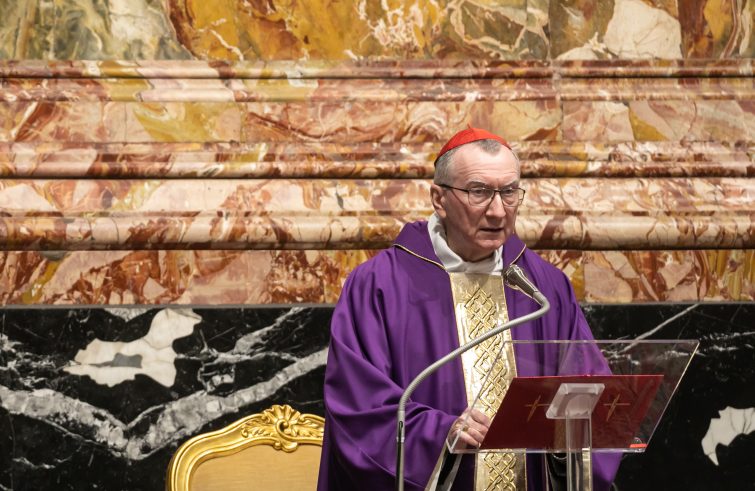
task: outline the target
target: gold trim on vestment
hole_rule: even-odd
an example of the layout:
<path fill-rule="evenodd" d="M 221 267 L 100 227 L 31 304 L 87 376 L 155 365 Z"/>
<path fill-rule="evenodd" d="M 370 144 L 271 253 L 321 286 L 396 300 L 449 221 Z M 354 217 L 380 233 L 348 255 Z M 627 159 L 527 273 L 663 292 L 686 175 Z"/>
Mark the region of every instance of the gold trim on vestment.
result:
<path fill-rule="evenodd" d="M 463 354 L 461 358 L 468 405 L 472 404 L 491 418 L 495 415 L 512 380 L 516 375 L 516 366 L 512 344 L 504 341 L 511 341 L 511 332 L 505 331 Z M 498 275 L 457 273 L 449 273 L 451 283 L 460 345 L 465 344 L 508 320 L 502 277 Z M 525 454 L 487 452 L 476 455 L 475 489 L 479 491 L 508 490 L 526 490 Z"/>
<path fill-rule="evenodd" d="M 426 257 L 420 255 L 416 253 L 404 246 L 399 244 L 394 244 L 394 246 L 403 250 L 411 255 L 416 257 L 420 259 L 435 265 L 445 271 L 445 267 L 440 263 Z"/>

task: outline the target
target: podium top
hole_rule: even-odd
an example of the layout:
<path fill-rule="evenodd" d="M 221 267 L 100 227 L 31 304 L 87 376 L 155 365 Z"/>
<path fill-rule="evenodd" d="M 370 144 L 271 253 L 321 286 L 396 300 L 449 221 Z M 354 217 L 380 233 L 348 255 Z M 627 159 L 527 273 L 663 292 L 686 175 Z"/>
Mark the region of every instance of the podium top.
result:
<path fill-rule="evenodd" d="M 573 341 L 556 340 L 552 341 L 506 341 L 499 355 L 510 351 L 513 344 L 517 372 L 496 412 L 487 437 L 481 448 L 462 450 L 461 453 L 500 451 L 505 452 L 564 452 L 564 417 L 549 418 L 546 413 L 556 414 L 556 406 L 563 402 L 558 392 L 563 384 L 591 384 L 595 390 L 588 413 L 593 432 L 592 450 L 607 452 L 640 452 L 644 451 L 699 345 L 698 340 L 585 340 Z M 489 373 L 472 405 L 481 411 L 487 404 L 480 398 L 489 384 L 502 384 Z"/>

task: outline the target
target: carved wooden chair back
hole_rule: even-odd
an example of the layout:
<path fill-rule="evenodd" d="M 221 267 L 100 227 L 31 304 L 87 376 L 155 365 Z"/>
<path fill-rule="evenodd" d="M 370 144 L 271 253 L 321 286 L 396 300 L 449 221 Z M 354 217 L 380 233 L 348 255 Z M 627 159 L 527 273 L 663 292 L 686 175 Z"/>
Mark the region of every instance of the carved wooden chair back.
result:
<path fill-rule="evenodd" d="M 179 447 L 169 464 L 166 480 L 166 491 L 206 491 L 215 490 L 230 491 L 255 489 L 274 490 L 304 490 L 316 488 L 323 434 L 324 420 L 319 416 L 300 413 L 287 405 L 274 405 L 261 413 L 248 416 L 220 430 L 195 436 Z"/>

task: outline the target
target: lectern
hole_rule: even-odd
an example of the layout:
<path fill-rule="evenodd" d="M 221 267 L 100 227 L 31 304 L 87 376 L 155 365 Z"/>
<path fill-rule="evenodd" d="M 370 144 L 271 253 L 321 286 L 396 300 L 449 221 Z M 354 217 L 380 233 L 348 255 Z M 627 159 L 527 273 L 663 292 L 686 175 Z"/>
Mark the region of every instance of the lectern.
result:
<path fill-rule="evenodd" d="M 650 443 L 651 438 L 698 347 L 697 340 L 623 340 L 619 341 L 511 341 L 515 355 L 517 376 L 510 381 L 504 398 L 496 412 L 486 437 L 480 448 L 461 449 L 457 453 L 495 452 L 518 453 L 550 453 L 565 456 L 566 490 L 592 490 L 592 454 L 603 452 L 643 452 Z M 488 384 L 507 384 L 488 374 L 472 405 L 481 411 L 490 406 L 480 396 L 488 392 Z M 449 451 L 453 451 L 456 441 L 449 443 Z M 499 356 L 512 348 L 505 345 Z M 558 360 L 555 372 L 553 360 Z"/>

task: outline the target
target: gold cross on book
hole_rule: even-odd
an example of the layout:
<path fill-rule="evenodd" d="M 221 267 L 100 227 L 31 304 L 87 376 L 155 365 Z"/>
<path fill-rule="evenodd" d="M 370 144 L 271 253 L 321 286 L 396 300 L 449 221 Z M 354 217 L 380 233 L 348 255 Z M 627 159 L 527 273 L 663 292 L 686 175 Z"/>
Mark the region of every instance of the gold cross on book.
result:
<path fill-rule="evenodd" d="M 618 406 L 628 406 L 631 404 L 626 402 L 622 403 L 618 402 L 620 399 L 620 394 L 616 394 L 615 398 L 609 403 L 605 403 L 602 405 L 609 407 L 609 410 L 606 416 L 606 421 L 608 421 L 615 411 Z"/>
<path fill-rule="evenodd" d="M 536 399 L 534 400 L 532 404 L 525 404 L 525 407 L 529 407 L 530 411 L 528 415 L 527 422 L 529 422 L 538 407 L 546 407 L 550 406 L 550 403 L 540 403 L 540 402 L 542 395 L 538 395 Z"/>

